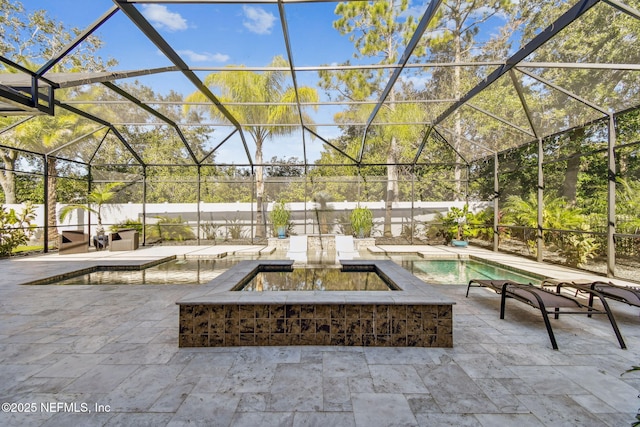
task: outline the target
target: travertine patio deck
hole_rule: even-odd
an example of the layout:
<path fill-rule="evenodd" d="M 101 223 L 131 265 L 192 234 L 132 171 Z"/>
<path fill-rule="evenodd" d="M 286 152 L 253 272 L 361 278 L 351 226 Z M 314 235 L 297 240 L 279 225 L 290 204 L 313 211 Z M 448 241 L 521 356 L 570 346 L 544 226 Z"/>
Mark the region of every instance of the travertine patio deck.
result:
<path fill-rule="evenodd" d="M 137 264 L 173 255 L 221 256 L 222 251 L 256 253 L 262 247 L 169 247 L 142 248 L 134 252 L 103 252 L 63 256 L 57 254 L 0 260 L 0 402 L 35 405 L 35 413 L 0 413 L 0 426 L 140 425 L 289 426 L 385 426 L 394 425 L 519 426 L 564 425 L 615 426 L 630 425 L 640 404 L 640 373 L 620 374 L 640 362 L 640 310 L 617 302 L 610 302 L 629 349 L 621 351 L 606 319 L 569 316 L 552 321 L 560 349 L 552 350 L 539 313 L 521 304 L 511 304 L 505 320 L 498 319 L 499 297 L 485 289 L 474 289 L 469 298 L 464 298 L 465 286 L 442 286 L 441 293 L 454 300 L 454 345 L 453 349 L 308 346 L 182 349 L 177 346 L 178 308 L 174 302 L 195 290 L 198 286 L 19 286 L 25 282 L 102 263 Z M 576 278 L 574 271 L 472 248 L 461 250 L 558 278 Z M 454 248 L 412 247 L 412 252 L 456 255 Z M 404 252 L 405 247 L 378 247 L 382 252 Z"/>

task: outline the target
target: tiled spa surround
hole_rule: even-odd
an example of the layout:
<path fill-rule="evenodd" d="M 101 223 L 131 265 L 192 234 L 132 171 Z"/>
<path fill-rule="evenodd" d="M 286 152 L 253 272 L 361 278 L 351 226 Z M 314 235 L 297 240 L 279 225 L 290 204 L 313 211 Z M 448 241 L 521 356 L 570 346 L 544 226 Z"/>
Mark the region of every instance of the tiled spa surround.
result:
<path fill-rule="evenodd" d="M 179 347 L 298 345 L 391 346 L 453 347 L 452 321 L 452 301 L 442 296 L 434 286 L 426 284 L 391 261 L 358 261 L 342 261 L 343 269 L 374 271 L 397 285 L 401 290 L 389 292 L 342 291 L 338 292 L 301 292 L 291 291 L 269 292 L 239 292 L 230 290 L 257 271 L 290 269 L 293 261 L 243 261 L 204 286 L 201 290 L 178 301 L 180 307 L 179 324 Z"/>

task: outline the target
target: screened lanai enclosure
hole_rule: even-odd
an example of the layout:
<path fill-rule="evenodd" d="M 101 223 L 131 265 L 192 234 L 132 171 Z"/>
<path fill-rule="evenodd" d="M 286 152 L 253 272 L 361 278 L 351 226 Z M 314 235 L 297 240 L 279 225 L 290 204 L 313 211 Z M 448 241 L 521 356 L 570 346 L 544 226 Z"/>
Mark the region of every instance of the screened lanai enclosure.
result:
<path fill-rule="evenodd" d="M 370 234 L 378 243 L 443 244 L 456 237 L 490 248 L 633 280 L 640 261 L 640 0 L 524 0 L 358 1 L 266 0 L 247 2 L 232 0 L 56 0 L 55 7 L 31 0 L 2 2 L 3 27 L 0 36 L 0 107 L 1 197 L 5 211 L 34 203 L 36 228 L 30 243 L 53 251 L 60 230 L 79 229 L 94 235 L 97 229 L 139 228 L 144 244 L 221 244 L 225 242 L 265 243 L 276 234 L 271 214 L 278 201 L 290 212 L 288 234 L 362 234 L 350 222 L 354 209 L 368 207 L 374 219 Z"/>

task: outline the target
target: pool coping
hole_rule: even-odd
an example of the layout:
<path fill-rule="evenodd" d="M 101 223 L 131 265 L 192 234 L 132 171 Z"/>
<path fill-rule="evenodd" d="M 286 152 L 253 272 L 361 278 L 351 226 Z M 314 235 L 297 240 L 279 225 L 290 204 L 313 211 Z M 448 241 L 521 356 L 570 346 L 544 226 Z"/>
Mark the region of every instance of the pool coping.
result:
<path fill-rule="evenodd" d="M 281 268 L 293 265 L 294 260 L 243 260 L 211 281 L 200 286 L 198 290 L 187 295 L 175 303 L 179 305 L 192 305 L 247 304 L 307 304 L 311 303 L 334 304 L 424 304 L 455 305 L 455 301 L 444 297 L 438 290 L 436 285 L 426 283 L 391 260 L 340 260 L 342 266 L 353 269 L 357 266 L 367 266 L 398 285 L 402 289 L 389 292 L 343 291 L 286 291 L 246 292 L 232 291 L 231 289 L 248 276 L 253 274 L 261 268 Z"/>

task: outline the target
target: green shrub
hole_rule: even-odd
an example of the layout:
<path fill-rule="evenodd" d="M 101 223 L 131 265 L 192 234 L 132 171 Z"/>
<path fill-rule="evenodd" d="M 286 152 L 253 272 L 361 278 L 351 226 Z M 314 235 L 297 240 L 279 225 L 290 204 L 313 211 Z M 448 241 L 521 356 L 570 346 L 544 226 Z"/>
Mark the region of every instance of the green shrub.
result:
<path fill-rule="evenodd" d="M 358 205 L 350 214 L 350 219 L 351 227 L 355 236 L 361 238 L 366 237 L 370 237 L 373 226 L 373 214 L 371 210 L 366 207 L 362 207 Z"/>
<path fill-rule="evenodd" d="M 147 240 L 156 241 L 181 241 L 195 239 L 195 235 L 190 227 L 184 222 L 180 216 L 173 218 L 158 216 L 158 223 L 147 226 L 146 234 Z"/>
<path fill-rule="evenodd" d="M 14 249 L 21 245 L 25 245 L 33 233 L 35 227 L 32 223 L 35 219 L 35 208 L 28 202 L 21 212 L 17 213 L 14 208 L 7 211 L 3 206 L 0 206 L 0 256 L 5 257 L 11 255 Z"/>

